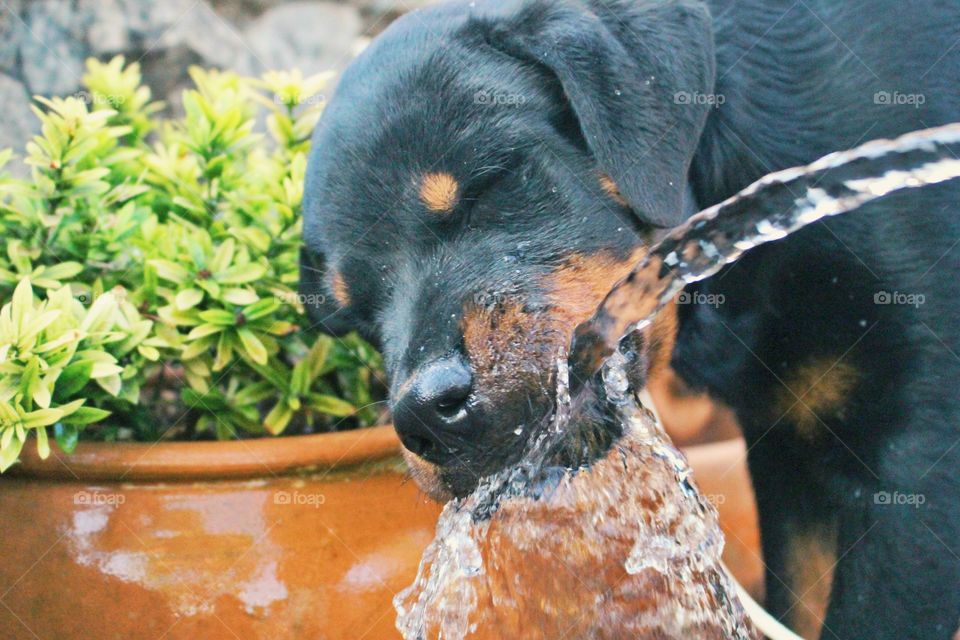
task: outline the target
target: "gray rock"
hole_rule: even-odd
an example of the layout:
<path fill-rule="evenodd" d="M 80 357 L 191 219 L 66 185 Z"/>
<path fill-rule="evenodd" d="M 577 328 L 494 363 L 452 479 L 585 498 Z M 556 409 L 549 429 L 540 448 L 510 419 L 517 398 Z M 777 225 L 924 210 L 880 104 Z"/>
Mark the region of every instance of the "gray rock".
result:
<path fill-rule="evenodd" d="M 28 94 L 61 95 L 73 94 L 79 89 L 87 56 L 105 59 L 123 53 L 129 62 L 140 61 L 145 81 L 157 96 L 176 107 L 181 89 L 191 85 L 186 68 L 191 65 L 232 69 L 255 76 L 267 70 L 298 68 L 306 75 L 330 69 L 342 70 L 367 41 L 366 37 L 386 25 L 394 15 L 432 0 L 349 0 L 345 2 L 292 0 L 2 0 L 0 7 L 0 72 L 22 83 Z M 17 102 L 24 87 L 16 89 Z"/>
<path fill-rule="evenodd" d="M 245 26 L 251 21 L 266 11 L 291 0 L 210 0 L 213 7 L 219 15 L 223 16 L 234 24 Z"/>
<path fill-rule="evenodd" d="M 39 132 L 39 121 L 30 109 L 31 99 L 23 84 L 4 74 L 0 74 L 0 150 L 13 147 L 16 157 L 7 166 L 6 170 L 21 177 L 26 177 L 29 173 L 29 168 L 24 165 L 20 159 L 24 154 L 24 145 L 31 137 Z"/>
<path fill-rule="evenodd" d="M 83 61 L 88 52 L 83 44 L 83 35 L 88 25 L 88 17 L 80 13 L 69 0 L 36 0 L 26 5 L 20 37 L 21 76 L 31 93 L 49 95 L 60 95 L 73 93 L 79 88 L 83 70 Z"/>
<path fill-rule="evenodd" d="M 395 16 L 433 4 L 438 0 L 353 0 L 353 4 L 365 12 L 371 13 L 376 15 Z"/>
<path fill-rule="evenodd" d="M 22 0 L 6 0 L 5 5 L 0 5 L 0 71 L 11 73 L 17 68 L 17 55 L 24 30 L 20 16 L 22 9 Z"/>
<path fill-rule="evenodd" d="M 191 85 L 188 74 L 189 66 L 233 68 L 237 62 L 248 57 L 247 48 L 239 32 L 223 17 L 217 14 L 205 0 L 165 0 L 161 3 L 150 0 L 79 0 L 80 10 L 91 17 L 87 40 L 92 54 L 105 59 L 117 54 L 125 54 L 129 62 L 140 62 L 145 83 L 150 86 L 155 95 L 176 107 L 182 89 Z"/>
<path fill-rule="evenodd" d="M 206 1 L 195 2 L 187 16 L 178 20 L 158 38 L 157 45 L 166 48 L 185 47 L 194 52 L 203 60 L 205 65 L 223 68 L 230 68 L 243 56 L 246 45 L 242 36 L 236 29 L 214 11 Z"/>
<path fill-rule="evenodd" d="M 292 2 L 267 11 L 244 32 L 249 55 L 240 71 L 257 74 L 267 70 L 298 68 L 306 75 L 332 69 L 339 70 L 346 66 L 355 55 L 355 45 L 362 29 L 362 20 L 357 9 L 349 5 L 324 2 Z"/>
<path fill-rule="evenodd" d="M 87 40 L 92 54 L 103 56 L 128 52 L 134 59 L 172 49 L 186 48 L 196 53 L 202 63 L 212 66 L 228 66 L 234 61 L 243 44 L 238 32 L 223 18 L 217 15 L 205 0 L 166 0 L 159 2 L 148 0 L 80 0 L 79 6 L 82 13 L 89 16 L 90 27 L 87 33 Z"/>

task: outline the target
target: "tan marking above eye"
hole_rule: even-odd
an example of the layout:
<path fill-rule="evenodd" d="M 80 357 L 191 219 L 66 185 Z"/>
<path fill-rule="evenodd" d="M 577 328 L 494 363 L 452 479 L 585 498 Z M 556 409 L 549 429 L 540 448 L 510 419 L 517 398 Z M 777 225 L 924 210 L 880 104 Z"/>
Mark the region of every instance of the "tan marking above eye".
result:
<path fill-rule="evenodd" d="M 599 178 L 600 185 L 604 192 L 620 205 L 625 206 L 629 206 L 628 203 L 620 191 L 618 186 L 610 176 L 606 174 L 601 174 Z"/>
<path fill-rule="evenodd" d="M 331 288 L 335 299 L 341 307 L 345 307 L 349 306 L 351 299 L 348 289 L 341 273 L 339 272 L 334 272 L 331 279 Z"/>
<path fill-rule="evenodd" d="M 778 412 L 777 417 L 784 414 L 786 420 L 793 424 L 799 436 L 813 441 L 821 435 L 822 427 L 821 422 L 826 418 L 842 417 L 845 405 L 859 380 L 859 373 L 855 367 L 843 362 L 835 363 L 831 358 L 818 358 L 800 366 L 786 378 L 785 383 L 788 389 L 781 388 L 775 406 Z"/>
<path fill-rule="evenodd" d="M 429 211 L 436 213 L 450 213 L 456 205 L 459 199 L 459 185 L 457 181 L 451 174 L 444 172 L 427 173 L 422 178 L 419 192 L 420 198 Z"/>

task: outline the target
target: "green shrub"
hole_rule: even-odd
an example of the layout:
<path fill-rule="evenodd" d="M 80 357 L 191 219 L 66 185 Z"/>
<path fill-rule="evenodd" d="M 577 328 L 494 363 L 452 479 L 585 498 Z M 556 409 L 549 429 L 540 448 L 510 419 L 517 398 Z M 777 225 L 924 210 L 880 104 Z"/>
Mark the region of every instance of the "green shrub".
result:
<path fill-rule="evenodd" d="M 162 120 L 136 65 L 117 58 L 108 63 L 89 61 L 84 96 L 36 100 L 43 131 L 25 149 L 32 178 L 20 181 L 3 172 L 11 151 L 0 152 L 0 303 L 0 471 L 14 463 L 31 431 L 43 457 L 49 452 L 48 429 L 68 452 L 80 437 L 96 439 L 222 438 L 310 432 L 369 425 L 379 418 L 373 401 L 381 396 L 379 355 L 356 335 L 337 340 L 300 326 L 305 316 L 297 294 L 300 208 L 309 138 L 321 109 L 307 99 L 323 88 L 327 76 L 303 79 L 298 73 L 270 73 L 256 80 L 220 72 L 191 69 L 196 88 L 183 92 L 184 117 Z M 258 117 L 268 134 L 258 133 Z"/>

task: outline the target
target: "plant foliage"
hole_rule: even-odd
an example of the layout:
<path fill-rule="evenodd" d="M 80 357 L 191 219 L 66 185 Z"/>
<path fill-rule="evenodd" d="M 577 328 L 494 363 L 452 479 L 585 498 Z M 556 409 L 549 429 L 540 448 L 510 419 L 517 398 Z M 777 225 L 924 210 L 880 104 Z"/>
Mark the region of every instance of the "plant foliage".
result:
<path fill-rule="evenodd" d="M 50 435 L 68 452 L 79 439 L 230 438 L 362 426 L 375 422 L 380 362 L 377 353 L 357 335 L 339 339 L 309 331 L 297 292 L 301 197 L 310 136 L 323 104 L 312 100 L 328 80 L 327 74 L 304 79 L 299 73 L 270 73 L 257 80 L 217 71 L 190 70 L 196 88 L 183 92 L 183 117 L 165 120 L 141 80 L 138 66 L 117 58 L 107 63 L 88 61 L 84 94 L 65 98 L 38 98 L 34 111 L 42 123 L 42 132 L 27 145 L 25 161 L 31 168 L 30 180 L 15 179 L 3 171 L 12 152 L 0 154 L 0 470 L 14 463 L 31 432 L 43 457 L 49 453 Z"/>

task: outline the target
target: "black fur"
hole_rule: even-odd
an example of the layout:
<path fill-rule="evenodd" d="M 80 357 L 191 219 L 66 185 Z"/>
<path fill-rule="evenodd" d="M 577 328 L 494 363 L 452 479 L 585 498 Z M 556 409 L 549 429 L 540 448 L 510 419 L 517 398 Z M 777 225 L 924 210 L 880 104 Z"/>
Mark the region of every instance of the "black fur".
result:
<path fill-rule="evenodd" d="M 395 387 L 424 363 L 463 348 L 461 324 L 464 303 L 489 295 L 519 299 L 532 314 L 556 312 L 539 283 L 571 252 L 591 254 L 606 250 L 622 256 L 649 239 L 650 227 L 675 225 L 692 205 L 687 194 L 703 209 L 767 174 L 864 141 L 960 120 L 960 5 L 954 2 L 730 0 L 481 0 L 451 2 L 408 15 L 389 28 L 347 71 L 315 134 L 305 201 L 306 293 L 328 294 L 327 270 L 340 271 L 352 295 L 348 309 L 318 303 L 312 316 L 333 333 L 358 328 L 381 344 Z M 750 468 L 759 497 L 769 605 L 776 616 L 797 607 L 784 551 L 797 530 L 836 528 L 839 557 L 822 638 L 948 639 L 960 624 L 960 405 L 956 389 L 960 375 L 959 187 L 947 184 L 886 199 L 752 252 L 731 268 L 690 290 L 722 295 L 723 305 L 682 305 L 673 367 L 693 386 L 704 388 L 735 409 L 750 446 Z M 549 404 L 532 395 L 486 397 L 480 388 L 470 397 L 475 429 L 454 463 L 477 474 L 505 464 L 516 447 L 509 418 L 544 411 Z M 856 370 L 857 382 L 841 408 L 817 416 L 815 437 L 803 437 L 780 402 L 791 374 L 815 357 Z M 462 196 L 452 216 L 432 218 L 417 200 L 417 177 L 435 169 L 454 173 Z M 618 206 L 597 185 L 597 173 L 611 174 L 629 205 Z M 883 292 L 923 298 L 923 304 L 876 304 Z M 913 496 L 913 504 L 883 504 L 883 495 Z"/>

